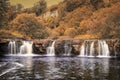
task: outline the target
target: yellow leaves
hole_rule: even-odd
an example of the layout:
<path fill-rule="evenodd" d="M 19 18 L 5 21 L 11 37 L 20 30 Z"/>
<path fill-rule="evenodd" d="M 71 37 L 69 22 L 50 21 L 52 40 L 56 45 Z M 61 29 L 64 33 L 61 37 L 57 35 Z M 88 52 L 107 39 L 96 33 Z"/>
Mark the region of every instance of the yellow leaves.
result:
<path fill-rule="evenodd" d="M 54 21 L 54 18 L 51 16 L 47 18 L 47 22 L 50 23 Z"/>
<path fill-rule="evenodd" d="M 25 37 L 38 38 L 43 38 L 47 36 L 48 36 L 48 34 L 47 30 L 45 26 L 46 25 L 41 22 L 43 21 L 40 21 L 38 17 L 35 16 L 35 14 L 31 14 L 21 13 L 23 14 L 19 14 L 10 24 L 10 28 L 11 26 L 12 30 L 17 31 L 20 33 L 22 33 Z M 15 34 L 16 36 L 16 33 Z"/>
<path fill-rule="evenodd" d="M 11 35 L 17 36 L 21 36 L 37 38 L 62 38 L 72 38 L 79 39 L 86 38 L 84 39 L 94 38 L 98 38 L 103 36 L 112 35 L 118 35 L 119 33 L 119 22 L 120 6 L 120 2 L 111 4 L 112 2 L 109 0 L 107 0 L 107 2 L 104 1 L 105 4 L 109 2 L 110 5 L 106 7 L 103 5 L 101 5 L 101 4 L 102 3 L 96 0 L 95 2 L 97 1 L 97 4 L 91 3 L 90 0 L 85 1 L 83 0 L 65 0 L 59 4 L 50 8 L 52 10 L 46 10 L 46 12 L 40 16 L 36 16 L 35 14 L 29 14 L 25 13 L 19 14 L 17 16 L 10 24 L 11 31 L 1 31 L 2 34 L 2 32 L 7 33 Z M 56 12 L 57 10 L 59 15 L 56 17 L 53 16 L 56 14 L 55 10 Z M 33 8 L 33 12 L 35 11 Z M 50 12 L 48 11 L 54 11 Z M 119 0 L 114 0 L 117 1 Z M 100 5 L 96 5 L 99 4 L 100 4 Z M 96 11 L 95 9 L 96 6 Z"/>
<path fill-rule="evenodd" d="M 4 29 L 0 30 L 0 33 L 11 33 L 7 30 L 2 30 Z"/>
<path fill-rule="evenodd" d="M 99 36 L 97 35 L 79 35 L 74 38 L 75 39 L 92 39 L 99 38 Z"/>
<path fill-rule="evenodd" d="M 24 13 L 17 15 L 17 16 L 12 22 L 15 24 L 19 24 L 19 22 L 24 23 L 24 21 L 28 18 L 32 19 L 37 17 L 34 15 L 36 14 L 31 13 L 33 14 L 29 14 Z"/>
<path fill-rule="evenodd" d="M 58 35 L 63 35 L 65 31 L 67 28 L 64 24 L 62 25 L 57 28 L 55 28 L 55 32 L 56 31 L 60 34 Z"/>
<path fill-rule="evenodd" d="M 63 40 L 61 39 L 66 40 L 64 39 L 68 40 L 73 39 L 69 36 L 59 36 L 58 40 L 59 39 L 60 39 Z"/>
<path fill-rule="evenodd" d="M 51 33 L 50 38 L 54 39 L 57 38 L 58 38 L 59 34 L 60 33 L 54 30 L 52 30 Z"/>
<path fill-rule="evenodd" d="M 64 35 L 66 36 L 75 37 L 77 33 L 77 30 L 74 28 L 69 28 L 65 30 Z"/>
<path fill-rule="evenodd" d="M 4 35 L 0 37 L 17 37 L 22 38 L 24 35 L 16 31 L 8 30 L 6 30 L 2 29 L 1 31 L 0 29 L 0 34 L 2 34 Z"/>
<path fill-rule="evenodd" d="M 19 31 L 15 31 L 11 33 L 13 35 L 19 37 L 24 37 L 24 34 L 17 32 Z"/>

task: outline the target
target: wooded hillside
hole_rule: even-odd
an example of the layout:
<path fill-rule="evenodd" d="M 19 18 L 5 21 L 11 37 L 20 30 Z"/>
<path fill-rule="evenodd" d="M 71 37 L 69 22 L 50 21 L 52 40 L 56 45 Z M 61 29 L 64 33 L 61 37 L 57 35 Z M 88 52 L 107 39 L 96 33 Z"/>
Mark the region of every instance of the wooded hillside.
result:
<path fill-rule="evenodd" d="M 41 0 L 30 8 L 24 9 L 26 8 L 23 8 L 22 4 L 14 5 L 10 5 L 8 0 L 0 0 L 0 4 L 6 5 L 4 6 L 6 7 L 2 6 L 0 8 L 0 22 L 1 20 L 0 26 L 1 30 L 0 31 L 0 37 L 3 38 L 3 37 L 10 38 L 26 38 L 35 39 L 35 38 L 39 39 L 43 39 L 48 38 L 55 39 L 60 38 L 58 39 L 65 38 L 85 39 L 93 38 L 120 38 L 120 0 L 65 0 L 57 5 L 54 5 L 50 7 L 47 7 L 47 2 L 46 4 L 45 0 Z M 5 36 L 2 35 L 4 34 Z"/>

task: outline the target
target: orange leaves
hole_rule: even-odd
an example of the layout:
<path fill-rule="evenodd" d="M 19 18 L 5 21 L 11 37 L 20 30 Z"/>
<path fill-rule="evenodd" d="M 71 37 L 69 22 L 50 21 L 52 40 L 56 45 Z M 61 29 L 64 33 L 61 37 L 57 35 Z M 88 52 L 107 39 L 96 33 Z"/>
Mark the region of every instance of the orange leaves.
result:
<path fill-rule="evenodd" d="M 30 12 L 29 11 L 29 8 L 28 11 L 26 13 L 18 14 L 16 18 L 12 21 L 10 23 L 10 28 L 12 31 L 16 31 L 19 33 L 25 35 L 23 36 L 28 36 L 34 38 L 62 38 L 66 37 L 73 38 L 106 38 L 119 37 L 120 33 L 119 34 L 120 26 L 120 1 L 118 0 L 64 0 L 64 1 L 57 5 L 51 7 L 50 10 L 45 9 L 47 10 L 46 11 L 41 8 L 40 9 L 40 4 L 38 3 L 33 7 L 35 8 L 30 8 L 32 12 L 29 13 L 33 13 L 36 13 L 37 15 L 42 14 L 41 16 L 37 16 L 34 14 L 26 14 Z M 46 3 L 45 5 L 41 5 L 45 8 Z M 10 9 L 10 14 L 12 13 Z M 44 11 L 46 12 L 43 13 L 43 11 Z M 41 11 L 39 10 L 42 10 L 42 13 Z M 17 34 L 16 32 L 15 35 Z M 41 0 L 43 1 L 45 0 Z M 36 10 L 37 8 L 37 12 Z"/>
<path fill-rule="evenodd" d="M 67 28 L 64 33 L 65 36 L 75 37 L 77 33 L 77 30 L 74 28 Z"/>
<path fill-rule="evenodd" d="M 23 13 L 24 14 L 19 14 L 10 24 L 12 29 L 18 31 L 18 32 L 23 34 L 27 37 L 30 36 L 28 37 L 35 38 L 43 38 L 47 36 L 47 32 L 46 29 L 41 23 L 37 17 L 33 14 L 29 14 Z"/>

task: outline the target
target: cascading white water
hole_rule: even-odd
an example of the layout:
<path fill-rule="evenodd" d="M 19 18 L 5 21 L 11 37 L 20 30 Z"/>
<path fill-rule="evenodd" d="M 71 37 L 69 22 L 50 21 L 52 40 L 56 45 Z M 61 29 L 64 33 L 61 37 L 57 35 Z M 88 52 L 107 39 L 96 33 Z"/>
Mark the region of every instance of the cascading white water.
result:
<path fill-rule="evenodd" d="M 66 44 L 64 45 L 65 55 L 67 55 L 68 51 L 68 45 Z"/>
<path fill-rule="evenodd" d="M 20 54 L 32 54 L 32 48 L 33 42 L 31 41 L 22 41 L 22 45 L 20 47 Z"/>
<path fill-rule="evenodd" d="M 101 47 L 101 42 L 102 41 L 98 40 L 98 56 L 102 55 L 101 53 L 101 49 L 102 45 Z"/>
<path fill-rule="evenodd" d="M 55 56 L 55 46 L 54 48 L 56 40 L 53 41 L 51 46 L 47 47 L 47 56 Z"/>
<path fill-rule="evenodd" d="M 71 52 L 71 48 L 72 49 L 70 45 L 67 43 L 65 43 L 64 48 L 65 53 L 63 54 L 69 56 Z"/>
<path fill-rule="evenodd" d="M 85 51 L 85 55 L 87 58 L 89 51 L 89 47 L 87 43 L 86 42 Z"/>
<path fill-rule="evenodd" d="M 78 56 L 83 57 L 92 57 L 94 53 L 94 40 L 90 45 L 90 49 L 89 46 L 86 42 L 87 41 L 84 41 L 81 48 L 80 53 L 80 55 Z M 90 51 L 89 52 L 89 50 L 90 50 Z M 90 54 L 89 55 L 89 53 L 90 53 Z"/>
<path fill-rule="evenodd" d="M 107 56 L 111 56 L 109 55 L 110 51 L 109 53 L 109 47 L 107 43 L 106 42 L 105 40 L 104 43 L 104 52 L 106 52 L 102 55 Z"/>
<path fill-rule="evenodd" d="M 108 45 L 105 40 L 98 40 L 98 54 L 99 52 L 98 57 L 109 57 L 110 56 L 109 52 L 110 54 Z"/>
<path fill-rule="evenodd" d="M 90 46 L 90 55 L 88 56 L 93 56 L 94 52 L 94 41 L 93 41 Z"/>
<path fill-rule="evenodd" d="M 8 45 L 9 50 L 10 48 L 9 53 L 12 54 L 16 54 L 17 53 L 17 49 L 16 42 L 14 41 L 10 41 Z"/>
<path fill-rule="evenodd" d="M 91 43 L 89 44 L 88 42 L 87 44 L 85 40 L 84 43 L 83 43 L 80 51 L 80 55 L 78 56 L 83 57 L 93 57 L 94 55 L 94 51 L 95 53 L 94 49 L 94 45 L 95 41 L 90 42 L 92 41 L 91 40 L 87 41 Z M 109 57 L 110 55 L 109 49 L 108 45 L 105 40 L 98 40 L 98 56 L 96 57 Z M 89 47 L 89 45 L 90 45 L 90 46 Z"/>
<path fill-rule="evenodd" d="M 85 45 L 86 41 L 84 41 L 81 48 L 80 53 L 81 54 L 78 56 L 83 57 L 85 56 Z"/>

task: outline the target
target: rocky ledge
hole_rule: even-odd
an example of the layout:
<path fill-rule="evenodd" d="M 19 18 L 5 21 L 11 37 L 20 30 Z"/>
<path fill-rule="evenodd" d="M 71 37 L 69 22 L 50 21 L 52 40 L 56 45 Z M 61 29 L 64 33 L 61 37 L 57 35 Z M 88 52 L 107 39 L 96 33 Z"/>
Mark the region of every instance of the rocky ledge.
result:
<path fill-rule="evenodd" d="M 66 39 L 64 40 L 56 40 L 55 43 L 54 48 L 55 46 L 55 53 L 58 55 L 66 54 L 68 53 L 74 55 L 79 55 L 80 53 L 81 48 L 84 42 L 85 42 L 85 44 L 89 47 L 88 52 L 90 55 L 90 47 L 92 42 L 94 41 L 94 55 L 99 54 L 98 51 L 98 41 L 100 40 L 96 39 L 90 39 L 86 40 L 82 39 L 78 40 L 72 39 Z M 33 41 L 33 53 L 38 54 L 44 54 L 48 53 L 46 51 L 47 47 L 49 47 L 53 44 L 51 43 L 55 40 L 45 39 L 38 40 L 40 39 L 31 40 Z M 113 56 L 115 55 L 120 56 L 120 39 L 102 39 L 101 42 L 102 40 L 106 41 L 106 42 L 108 45 L 110 53 L 110 55 L 114 55 Z M 8 48 L 8 43 L 12 40 L 8 39 L 0 39 L 0 54 L 4 54 L 8 53 L 9 49 Z M 17 43 L 18 41 L 20 46 L 22 43 L 19 42 L 22 41 L 23 40 L 15 40 Z"/>

